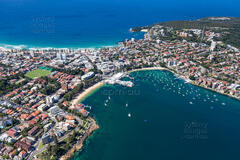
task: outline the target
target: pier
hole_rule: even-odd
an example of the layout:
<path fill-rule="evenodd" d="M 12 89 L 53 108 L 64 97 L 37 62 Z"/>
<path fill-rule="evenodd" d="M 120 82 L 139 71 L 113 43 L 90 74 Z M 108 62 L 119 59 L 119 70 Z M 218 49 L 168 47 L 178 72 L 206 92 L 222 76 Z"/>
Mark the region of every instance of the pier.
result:
<path fill-rule="evenodd" d="M 133 82 L 129 81 L 125 81 L 119 80 L 122 78 L 127 76 L 127 73 L 118 73 L 114 75 L 110 78 L 104 81 L 108 84 L 113 84 L 111 85 L 116 84 L 122 85 L 128 87 L 133 87 L 134 83 L 133 85 Z"/>

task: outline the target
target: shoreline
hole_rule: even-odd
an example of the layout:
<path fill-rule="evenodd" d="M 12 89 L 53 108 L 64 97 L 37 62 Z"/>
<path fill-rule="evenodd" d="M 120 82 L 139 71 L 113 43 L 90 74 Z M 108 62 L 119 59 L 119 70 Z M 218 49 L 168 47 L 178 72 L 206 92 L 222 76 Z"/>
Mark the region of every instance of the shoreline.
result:
<path fill-rule="evenodd" d="M 76 96 L 77 97 L 73 99 L 71 103 L 71 107 L 69 108 L 72 108 L 77 104 L 87 98 L 90 94 L 94 92 L 98 89 L 105 85 L 106 83 L 103 81 L 105 80 L 101 81 L 88 88 Z M 151 67 L 149 68 L 145 68 L 135 69 L 127 72 L 130 72 L 128 73 L 134 72 L 148 70 L 166 70 L 172 72 L 172 71 L 167 68 L 161 67 Z"/>
<path fill-rule="evenodd" d="M 134 72 L 140 71 L 153 70 L 163 70 L 172 71 L 167 68 L 161 67 L 150 67 L 148 68 L 144 68 L 134 69 L 130 71 L 128 71 L 129 73 Z"/>
<path fill-rule="evenodd" d="M 73 106 L 75 105 L 87 98 L 90 94 L 94 92 L 98 89 L 102 87 L 102 86 L 106 84 L 104 81 L 101 81 L 99 82 L 85 90 L 81 93 L 73 100 L 71 104 L 72 104 L 71 107 L 75 107 Z M 129 73 L 141 71 L 159 70 L 163 70 L 171 72 L 176 76 L 180 76 L 186 81 L 188 80 L 186 79 L 180 75 L 171 70 L 167 68 L 161 67 L 150 67 L 148 68 L 144 68 L 134 69 L 130 71 L 127 72 Z M 188 83 L 202 88 L 207 89 L 211 91 L 215 92 L 219 94 L 225 95 L 231 98 L 233 98 L 237 100 L 239 100 L 238 98 L 228 94 L 220 92 L 211 88 L 209 88 L 199 85 L 195 84 L 194 81 L 192 81 Z"/>
<path fill-rule="evenodd" d="M 22 44 L 10 44 L 0 43 L 0 52 L 1 50 L 4 51 L 9 51 L 13 49 L 18 50 L 24 50 L 22 49 L 31 50 L 48 50 L 52 49 L 59 50 L 63 49 L 78 50 L 96 50 L 102 48 L 112 48 L 117 47 L 120 45 L 117 42 L 116 43 L 108 44 L 96 45 L 82 46 L 81 48 L 81 45 L 77 46 L 69 47 L 58 47 L 44 46 L 40 47 L 32 45 Z"/>
<path fill-rule="evenodd" d="M 236 100 L 240 101 L 240 99 L 236 97 L 226 93 L 223 93 L 214 89 L 205 87 L 205 86 L 195 84 L 194 82 L 190 82 L 189 84 L 191 84 L 195 86 L 197 86 L 210 91 L 220 94 L 224 96 L 226 96 L 230 98 L 232 98 Z"/>
<path fill-rule="evenodd" d="M 84 135 L 81 139 L 81 140 L 76 143 L 67 153 L 60 158 L 60 160 L 67 160 L 73 157 L 76 151 L 78 151 L 83 148 L 83 144 L 88 137 L 96 130 L 100 128 L 99 127 L 96 121 L 96 120 L 91 117 L 88 118 L 92 121 L 92 124 L 89 130 Z"/>
<path fill-rule="evenodd" d="M 105 82 L 103 81 L 101 81 L 88 88 L 81 93 L 74 99 L 73 100 L 71 103 L 71 108 L 75 106 L 77 104 L 82 101 L 90 95 L 88 94 L 90 94 L 96 90 L 100 88 L 104 85 L 105 85 Z"/>
<path fill-rule="evenodd" d="M 67 160 L 72 157 L 73 157 L 76 151 L 80 150 L 83 146 L 83 142 L 90 136 L 92 132 L 100 128 L 99 127 L 97 124 L 96 120 L 91 117 L 90 116 L 90 120 L 94 123 L 93 124 L 87 133 L 88 134 L 85 134 L 82 140 L 81 140 L 68 151 L 65 155 L 60 158 L 60 160 Z M 81 93 L 73 100 L 72 104 L 71 108 L 72 107 L 80 102 L 86 98 L 92 93 L 103 86 L 105 84 L 107 84 L 103 81 L 101 81 L 90 87 Z M 134 69 L 130 71 L 127 72 L 129 73 L 142 71 L 161 70 L 165 70 L 171 72 L 175 75 L 179 75 L 167 68 L 161 67 L 150 67 L 148 68 L 144 68 Z M 222 95 L 228 96 L 229 98 L 233 98 L 237 100 L 240 100 L 240 99 L 237 98 L 232 96 L 225 93 L 222 93 L 212 89 L 203 86 L 197 85 L 193 82 L 189 82 L 189 84 L 200 87 L 204 89 L 206 89 Z M 187 80 L 185 79 L 184 79 L 185 81 Z"/>
<path fill-rule="evenodd" d="M 186 79 L 182 76 L 179 74 L 178 74 L 171 70 L 167 68 L 161 67 L 151 67 L 149 68 L 144 68 L 136 69 L 129 71 L 129 73 L 134 72 L 140 71 L 155 70 L 165 70 L 171 72 L 176 76 L 181 76 L 182 79 L 183 77 L 184 81 L 187 81 L 187 79 Z M 205 86 L 198 85 L 195 83 L 193 82 L 195 81 L 190 81 L 192 82 L 188 82 L 188 83 L 193 85 L 196 86 L 200 87 L 204 89 L 206 89 L 213 92 L 226 96 L 229 96 L 227 97 L 232 98 L 240 101 L 240 99 L 236 97 L 226 93 L 223 93 L 214 89 L 205 87 Z"/>

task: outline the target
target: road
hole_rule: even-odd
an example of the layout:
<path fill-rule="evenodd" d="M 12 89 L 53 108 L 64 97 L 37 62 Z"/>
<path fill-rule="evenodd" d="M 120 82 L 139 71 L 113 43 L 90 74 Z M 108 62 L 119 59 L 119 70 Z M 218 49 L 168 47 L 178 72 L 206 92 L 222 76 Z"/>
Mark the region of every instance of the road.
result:
<path fill-rule="evenodd" d="M 41 149 L 38 149 L 38 148 L 40 144 L 41 139 L 39 139 L 36 146 L 36 150 L 31 153 L 27 159 L 27 160 L 31 160 L 35 158 L 35 156 L 45 151 L 46 150 L 48 145 L 44 145 Z M 74 130 L 77 131 L 81 128 L 77 127 L 75 129 L 70 132 L 66 134 L 62 137 L 61 136 L 58 140 L 58 142 L 61 142 L 65 140 L 69 135 L 73 133 Z M 79 117 L 75 116 L 74 117 L 79 123 L 80 125 L 81 119 Z M 51 143 L 48 144 L 50 145 L 55 144 L 53 143 L 55 142 L 51 142 Z"/>

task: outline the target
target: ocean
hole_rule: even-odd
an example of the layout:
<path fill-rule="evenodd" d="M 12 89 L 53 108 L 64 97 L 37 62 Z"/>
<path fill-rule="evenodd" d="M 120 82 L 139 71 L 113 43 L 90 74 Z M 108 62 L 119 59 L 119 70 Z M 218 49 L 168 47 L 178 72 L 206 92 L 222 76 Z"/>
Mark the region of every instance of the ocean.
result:
<path fill-rule="evenodd" d="M 225 0 L 203 0 L 199 1 L 187 0 L 168 0 L 170 1 L 161 0 L 77 0 L 0 0 L 0 46 L 10 48 L 53 47 L 62 48 L 66 47 L 73 48 L 92 48 L 117 45 L 119 42 L 131 37 L 142 38 L 143 34 L 133 34 L 128 31 L 131 27 L 151 25 L 158 22 L 174 20 L 194 20 L 202 17 L 213 16 L 240 16 L 239 8 L 240 0 L 230 0 L 226 2 Z"/>
<path fill-rule="evenodd" d="M 92 106 L 91 114 L 97 121 L 100 127 L 86 140 L 82 152 L 76 152 L 72 160 L 136 160 L 147 160 L 151 159 L 158 160 L 174 160 L 178 159 L 185 160 L 225 160 L 229 159 L 231 160 L 240 159 L 239 151 L 240 143 L 240 101 L 190 84 L 186 84 L 183 80 L 176 77 L 171 72 L 165 71 L 142 71 L 131 73 L 130 77 L 134 77 L 134 87 L 130 88 L 117 85 L 107 85 L 101 88 L 83 101 L 83 103 Z"/>

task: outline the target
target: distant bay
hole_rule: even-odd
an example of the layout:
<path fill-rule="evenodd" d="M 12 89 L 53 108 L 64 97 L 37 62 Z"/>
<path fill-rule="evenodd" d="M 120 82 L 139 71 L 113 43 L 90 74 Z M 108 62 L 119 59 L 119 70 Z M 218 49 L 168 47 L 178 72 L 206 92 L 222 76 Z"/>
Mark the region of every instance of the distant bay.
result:
<path fill-rule="evenodd" d="M 135 159 L 142 160 L 155 159 L 174 160 L 178 159 L 191 160 L 209 160 L 216 159 L 220 160 L 233 159 L 240 159 L 239 151 L 240 139 L 240 101 L 190 84 L 186 84 L 183 80 L 176 77 L 170 72 L 166 71 L 141 71 L 131 73 L 135 86 L 132 88 L 123 87 L 118 85 L 108 85 L 103 87 L 83 101 L 83 103 L 92 106 L 91 114 L 97 121 L 100 127 L 94 134 L 87 139 L 82 152 L 76 152 L 72 160 L 131 160 Z"/>
<path fill-rule="evenodd" d="M 131 34 L 128 28 L 140 26 L 150 25 L 161 21 L 182 20 L 191 20 L 209 16 L 240 16 L 239 8 L 240 2 L 237 0 L 232 0 L 227 2 L 224 0 L 203 0 L 199 1 L 181 0 L 172 0 L 168 1 L 160 0 L 104 0 L 50 0 L 0 0 L 0 46 L 12 48 L 50 47 L 91 48 L 97 47 L 117 45 L 118 42 L 132 37 L 141 38 L 143 34 Z"/>

